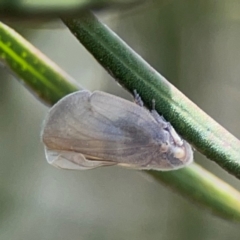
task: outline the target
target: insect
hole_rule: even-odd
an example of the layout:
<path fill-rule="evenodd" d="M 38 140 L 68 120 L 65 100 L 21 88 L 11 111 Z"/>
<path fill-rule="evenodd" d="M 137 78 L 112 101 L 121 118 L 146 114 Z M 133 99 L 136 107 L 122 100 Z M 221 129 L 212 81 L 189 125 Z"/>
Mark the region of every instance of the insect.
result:
<path fill-rule="evenodd" d="M 102 166 L 107 166 L 116 165 L 136 169 L 172 170 L 180 168 L 190 164 L 193 160 L 193 154 L 191 146 L 177 134 L 172 125 L 156 112 L 154 104 L 153 105 L 153 110 L 149 111 L 143 107 L 143 103 L 139 95 L 135 90 L 135 103 L 129 101 L 113 95 L 98 91 L 92 93 L 86 90 L 82 90 L 68 95 L 55 104 L 50 110 L 44 122 L 41 138 L 44 144 L 47 161 L 51 164 L 59 168 L 70 169 L 91 169 Z"/>

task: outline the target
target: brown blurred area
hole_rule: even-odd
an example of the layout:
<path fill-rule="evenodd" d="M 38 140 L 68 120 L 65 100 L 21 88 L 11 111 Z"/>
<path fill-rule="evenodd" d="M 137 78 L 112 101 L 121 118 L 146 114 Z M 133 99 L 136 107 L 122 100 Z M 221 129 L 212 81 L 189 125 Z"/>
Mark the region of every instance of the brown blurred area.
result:
<path fill-rule="evenodd" d="M 0 94 L 0 164 L 0 239 L 48 240 L 75 239 L 88 240 L 149 239 L 153 240 L 196 239 L 212 240 L 239 239 L 240 230 L 236 224 L 218 218 L 160 185 L 140 172 L 114 167 L 79 172 L 59 170 L 47 164 L 40 138 L 41 125 L 48 109 L 2 68 L 0 70 L 1 81 Z M 100 19 L 113 29 L 135 50 L 155 68 L 206 112 L 236 136 L 240 137 L 240 66 L 240 28 L 239 1 L 215 1 L 211 0 L 197 1 L 186 0 L 176 1 L 160 1 L 134 12 L 113 14 L 101 14 Z M 40 28 L 31 29 L 21 28 L 21 34 L 70 74 L 83 86 L 89 89 L 106 91 L 132 100 L 130 95 L 117 85 L 85 49 L 76 40 L 63 25 L 56 29 Z M 195 152 L 195 160 L 208 169 L 240 190 L 238 181 L 201 155 Z"/>

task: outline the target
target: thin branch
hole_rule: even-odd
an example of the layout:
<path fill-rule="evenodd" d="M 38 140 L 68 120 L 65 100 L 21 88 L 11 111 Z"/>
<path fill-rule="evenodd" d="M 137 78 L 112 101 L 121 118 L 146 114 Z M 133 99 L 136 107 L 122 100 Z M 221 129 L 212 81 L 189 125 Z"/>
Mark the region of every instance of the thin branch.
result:
<path fill-rule="evenodd" d="M 73 34 L 108 72 L 124 87 L 131 93 L 136 89 L 141 96 L 145 104 L 149 107 L 151 107 L 152 98 L 156 100 L 156 110 L 160 113 L 174 126 L 177 131 L 199 151 L 207 157 L 215 162 L 231 174 L 240 179 L 240 141 L 210 117 L 192 102 L 147 63 L 113 32 L 107 26 L 103 24 L 90 12 L 86 12 L 78 19 L 65 19 L 63 20 Z"/>

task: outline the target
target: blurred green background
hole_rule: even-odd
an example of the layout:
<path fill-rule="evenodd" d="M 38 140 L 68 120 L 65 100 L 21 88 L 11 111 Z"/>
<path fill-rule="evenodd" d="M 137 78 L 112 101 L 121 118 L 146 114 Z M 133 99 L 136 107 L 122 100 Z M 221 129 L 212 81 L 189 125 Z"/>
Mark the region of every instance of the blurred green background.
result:
<path fill-rule="evenodd" d="M 0 95 L 0 151 L 1 155 L 0 182 L 0 239 L 34 239 L 39 240 L 84 239 L 116 239 L 149 239 L 153 240 L 196 239 L 215 240 L 238 239 L 240 235 L 238 224 L 219 219 L 208 212 L 184 199 L 140 172 L 114 167 L 79 172 L 59 170 L 47 164 L 40 138 L 41 125 L 48 109 L 3 69 L 0 69 L 1 82 Z M 175 0 L 171 1 L 156 1 L 143 7 L 122 12 L 98 12 L 99 18 L 117 32 L 125 41 L 194 102 L 237 137 L 240 136 L 239 120 L 240 116 L 240 26 L 240 1 L 209 1 Z M 27 39 L 76 79 L 83 86 L 91 90 L 103 90 L 130 99 L 130 95 L 117 85 L 70 33 L 60 21 L 46 26 L 30 28 L 25 25 L 14 23 L 14 27 Z M 240 190 L 239 181 L 196 152 L 194 160 Z"/>

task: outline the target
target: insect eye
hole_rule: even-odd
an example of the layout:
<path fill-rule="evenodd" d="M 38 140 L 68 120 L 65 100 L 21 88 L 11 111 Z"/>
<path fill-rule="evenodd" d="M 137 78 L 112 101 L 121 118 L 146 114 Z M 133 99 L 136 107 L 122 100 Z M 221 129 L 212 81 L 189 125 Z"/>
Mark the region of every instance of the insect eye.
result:
<path fill-rule="evenodd" d="M 174 149 L 174 157 L 178 159 L 181 159 L 185 157 L 185 151 L 181 148 L 178 147 Z"/>

